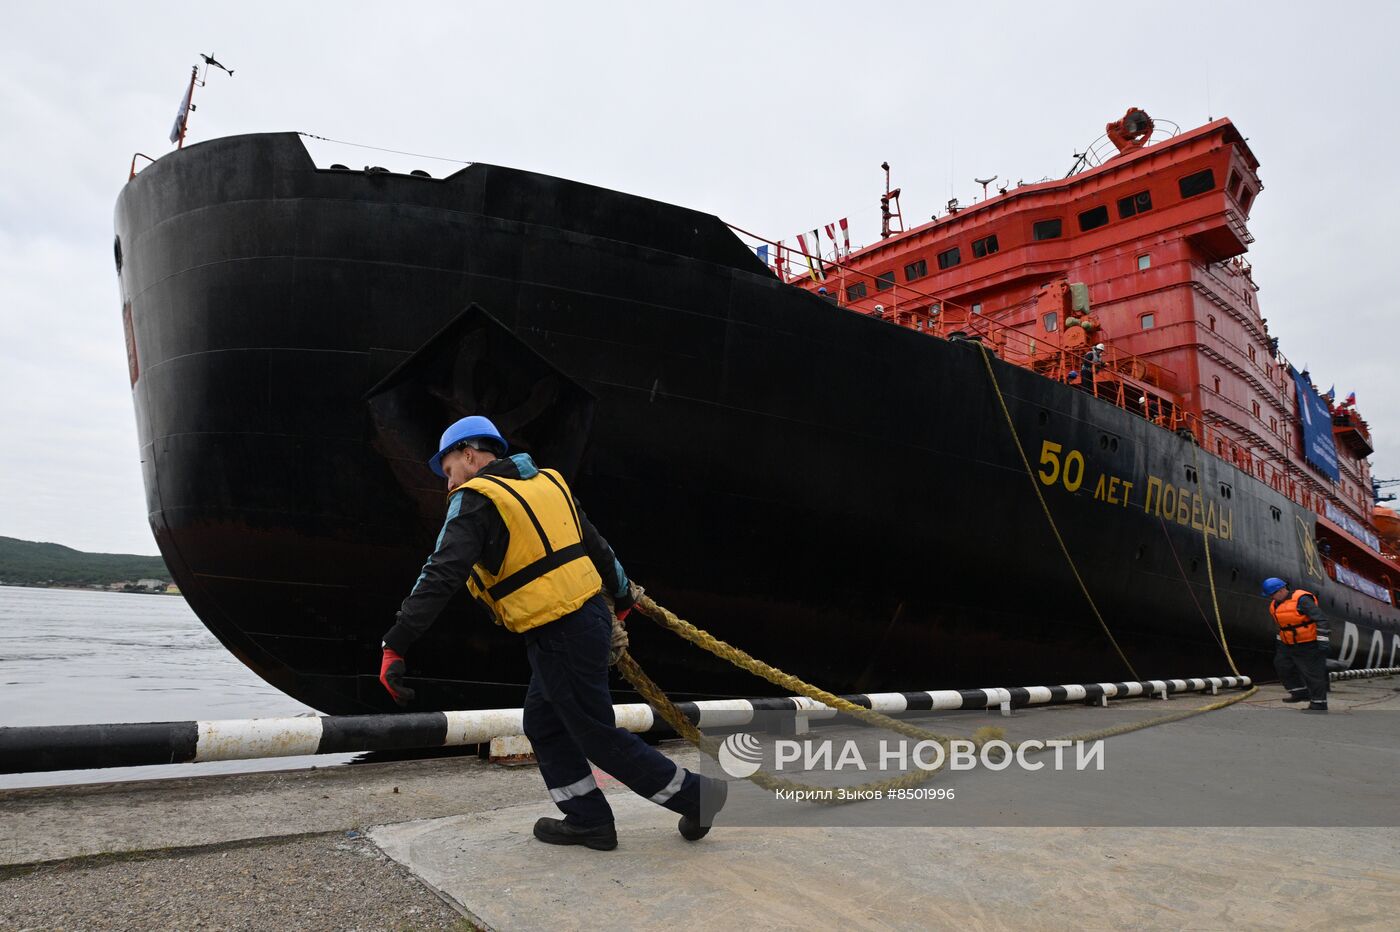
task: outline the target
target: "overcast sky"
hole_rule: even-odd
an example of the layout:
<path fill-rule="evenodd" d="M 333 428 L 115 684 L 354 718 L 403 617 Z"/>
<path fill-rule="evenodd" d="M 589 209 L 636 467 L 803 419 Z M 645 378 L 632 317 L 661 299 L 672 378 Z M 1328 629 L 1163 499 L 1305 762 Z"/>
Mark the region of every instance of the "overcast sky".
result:
<path fill-rule="evenodd" d="M 112 211 L 134 151 L 160 156 L 196 53 L 212 52 L 237 75 L 214 72 L 197 94 L 189 141 L 248 132 L 294 130 L 383 147 L 532 169 L 693 207 L 778 239 L 846 215 L 859 244 L 877 235 L 882 159 L 891 161 L 909 219 L 925 219 L 953 194 L 970 203 L 976 175 L 1030 180 L 1064 175 L 1080 149 L 1132 104 L 1189 129 L 1214 115 L 1234 118 L 1260 160 L 1264 188 L 1250 222 L 1261 307 L 1285 354 L 1343 395 L 1354 389 L 1377 438 L 1376 474 L 1400 475 L 1400 376 L 1396 372 L 1397 122 L 1396 5 L 1384 3 L 1271 4 L 1251 3 L 631 3 L 23 3 L 10 0 L 0 46 L 0 535 L 54 541 L 89 550 L 155 553 L 146 519 L 112 252 Z M 318 161 L 448 173 L 451 164 L 322 144 L 312 151 Z"/>

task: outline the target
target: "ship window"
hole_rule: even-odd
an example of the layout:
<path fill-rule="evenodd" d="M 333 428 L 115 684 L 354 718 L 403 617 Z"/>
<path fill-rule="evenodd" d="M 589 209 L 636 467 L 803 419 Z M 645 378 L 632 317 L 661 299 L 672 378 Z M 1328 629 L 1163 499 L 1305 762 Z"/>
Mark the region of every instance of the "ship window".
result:
<path fill-rule="evenodd" d="M 982 312 L 982 305 L 979 301 L 978 303 L 973 303 L 971 307 L 971 313 L 980 315 Z"/>
<path fill-rule="evenodd" d="M 1271 415 L 1270 420 L 1270 426 L 1271 432 L 1277 432 L 1277 421 L 1275 417 Z"/>
<path fill-rule="evenodd" d="M 1254 346 L 1251 345 L 1247 347 L 1247 353 L 1248 357 L 1251 362 L 1256 362 L 1257 358 L 1256 351 Z"/>
<path fill-rule="evenodd" d="M 909 264 L 904 267 L 904 273 L 907 281 L 912 281 L 927 275 L 927 263 L 926 259 L 920 259 L 915 262 Z"/>
<path fill-rule="evenodd" d="M 1241 211 L 1247 215 L 1254 192 L 1246 187 L 1240 196 L 1239 201 Z"/>
<path fill-rule="evenodd" d="M 1214 315 L 1208 315 L 1208 321 L 1209 327 L 1211 331 L 1215 331 L 1216 327 L 1216 319 Z"/>
<path fill-rule="evenodd" d="M 895 272 L 892 270 L 881 274 L 876 277 L 876 283 L 877 291 L 883 291 L 888 290 L 894 286 Z"/>
<path fill-rule="evenodd" d="M 1119 199 L 1117 203 L 1119 218 L 1127 218 L 1152 209 L 1151 195 L 1149 191 L 1144 191 Z"/>
<path fill-rule="evenodd" d="M 1037 221 L 1033 225 L 1033 238 L 1037 241 L 1059 238 L 1062 234 L 1062 222 L 1060 218 Z"/>
<path fill-rule="evenodd" d="M 1155 313 L 1147 313 L 1140 316 L 1141 330 L 1152 329 L 1155 325 Z"/>
<path fill-rule="evenodd" d="M 1258 418 L 1261 416 L 1261 407 L 1258 400 L 1251 401 L 1253 417 Z"/>
<path fill-rule="evenodd" d="M 1180 179 L 1179 188 L 1182 198 L 1189 198 L 1213 190 L 1216 186 L 1213 169 L 1205 169 Z"/>
<path fill-rule="evenodd" d="M 974 241 L 972 245 L 972 250 L 975 258 L 980 258 L 998 252 L 999 248 L 997 236 L 994 234 Z"/>
<path fill-rule="evenodd" d="M 960 254 L 960 250 L 957 246 L 938 254 L 938 264 L 940 269 L 947 269 L 960 263 L 961 259 Z"/>
<path fill-rule="evenodd" d="M 1055 332 L 1057 329 L 1057 314 L 1053 312 L 1044 315 L 1044 327 L 1047 332 Z"/>
<path fill-rule="evenodd" d="M 1230 193 L 1237 199 L 1239 198 L 1242 181 L 1238 171 L 1232 169 L 1230 175 L 1228 186 Z"/>
<path fill-rule="evenodd" d="M 1151 255 L 1141 255 L 1137 257 L 1137 267 L 1139 271 L 1149 269 L 1151 266 Z"/>
<path fill-rule="evenodd" d="M 846 293 L 847 301 L 854 301 L 865 297 L 867 293 L 867 286 L 865 282 L 859 282 L 848 287 Z"/>
<path fill-rule="evenodd" d="M 1080 231 L 1088 231 L 1103 226 L 1109 222 L 1108 207 L 1102 205 L 1081 213 L 1078 218 Z"/>
<path fill-rule="evenodd" d="M 1213 380 L 1214 391 L 1218 394 L 1220 391 L 1221 385 L 1221 381 L 1220 377 L 1216 376 L 1212 378 Z"/>

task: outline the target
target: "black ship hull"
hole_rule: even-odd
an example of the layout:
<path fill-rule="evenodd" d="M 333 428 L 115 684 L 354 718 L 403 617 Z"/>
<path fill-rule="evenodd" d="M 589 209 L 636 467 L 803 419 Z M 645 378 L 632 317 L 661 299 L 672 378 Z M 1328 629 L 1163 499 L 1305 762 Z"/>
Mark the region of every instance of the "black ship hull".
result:
<path fill-rule="evenodd" d="M 151 525 L 167 563 L 197 615 L 241 661 L 283 691 L 329 714 L 391 709 L 376 677 L 380 639 L 434 543 L 445 491 L 423 465 L 443 425 L 467 413 L 489 413 L 516 446 L 561 469 L 634 578 L 682 615 L 777 665 L 837 692 L 1124 679 L 1129 673 L 1075 580 L 1072 562 L 1138 678 L 1225 673 L 1214 604 L 1235 660 L 1247 675 L 1270 677 L 1273 636 L 1258 581 L 1279 574 L 1318 591 L 1336 621 L 1333 654 L 1353 666 L 1394 662 L 1400 639 L 1396 610 L 1326 579 L 1313 549 L 1315 517 L 1272 489 L 1175 435 L 1085 393 L 993 359 L 994 385 L 977 344 L 949 342 L 845 311 L 774 279 L 715 217 L 571 182 L 477 164 L 447 179 L 315 169 L 296 135 L 274 134 L 215 140 L 165 157 L 126 186 L 116 210 L 118 264 Z M 485 621 L 463 594 L 408 658 L 425 709 L 519 706 L 528 672 L 519 640 Z M 662 685 L 681 698 L 764 694 L 772 689 L 642 623 L 632 624 L 634 653 Z M 1032 487 L 1038 484 L 1071 559 L 1064 555 Z M 1021 460 L 997 387 L 1031 465 Z"/>

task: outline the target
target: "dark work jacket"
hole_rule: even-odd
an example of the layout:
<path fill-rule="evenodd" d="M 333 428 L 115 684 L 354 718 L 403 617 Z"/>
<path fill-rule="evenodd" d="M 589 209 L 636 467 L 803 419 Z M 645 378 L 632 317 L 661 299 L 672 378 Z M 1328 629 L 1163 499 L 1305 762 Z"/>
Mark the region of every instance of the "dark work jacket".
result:
<path fill-rule="evenodd" d="M 498 572 L 506 554 L 509 537 L 504 520 L 489 499 L 472 489 L 464 488 L 453 493 L 448 502 L 447 515 L 433 552 L 396 616 L 396 622 L 383 638 L 384 646 L 402 655 L 430 627 L 450 598 L 464 586 L 473 566 L 479 562 L 493 573 Z M 629 580 L 608 544 L 579 507 L 578 515 L 585 548 L 603 582 L 605 590 L 625 603 Z M 482 469 L 480 475 L 493 475 L 509 479 L 531 479 L 539 472 L 529 454 L 517 454 L 508 458 L 497 459 Z"/>

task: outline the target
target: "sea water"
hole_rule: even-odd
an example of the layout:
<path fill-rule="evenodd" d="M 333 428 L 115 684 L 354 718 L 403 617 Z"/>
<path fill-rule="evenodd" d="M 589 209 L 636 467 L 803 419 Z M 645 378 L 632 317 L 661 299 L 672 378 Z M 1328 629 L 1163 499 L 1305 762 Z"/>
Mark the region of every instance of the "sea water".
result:
<path fill-rule="evenodd" d="M 181 597 L 82 590 L 44 589 L 0 586 L 0 726 L 82 724 L 278 717 L 317 714 L 263 681 L 223 648 Z M 0 788 L 170 777 L 341 764 L 355 755 L 341 754 L 289 758 L 150 766 L 29 774 L 0 774 Z"/>

